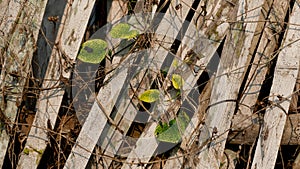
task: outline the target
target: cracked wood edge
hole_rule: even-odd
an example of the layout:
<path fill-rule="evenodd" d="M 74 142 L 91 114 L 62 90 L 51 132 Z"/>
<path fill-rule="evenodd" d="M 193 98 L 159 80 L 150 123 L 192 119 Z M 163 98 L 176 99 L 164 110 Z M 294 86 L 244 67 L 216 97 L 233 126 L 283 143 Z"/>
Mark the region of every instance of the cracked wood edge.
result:
<path fill-rule="evenodd" d="M 51 81 L 44 81 L 42 86 L 45 88 L 50 88 L 60 83 L 61 78 L 69 79 L 70 75 L 70 71 L 60 70 L 67 61 L 63 60 L 62 55 L 66 53 L 68 59 L 71 61 L 75 60 L 78 52 L 91 11 L 95 2 L 94 0 L 88 1 L 70 0 L 67 4 L 58 33 L 56 40 L 57 45 L 53 48 L 46 74 L 45 79 L 51 79 Z M 24 150 L 34 150 L 27 153 L 22 152 L 20 158 L 18 165 L 18 168 L 37 168 L 42 155 L 47 145 L 48 140 L 47 135 L 47 121 L 49 120 L 53 128 L 56 120 L 63 96 L 65 92 L 63 88 L 59 87 L 48 90 L 41 91 L 37 104 L 37 110 Z M 61 66 L 60 60 L 63 62 Z"/>
<path fill-rule="evenodd" d="M 2 1 L 0 5 L 2 8 L 1 16 L 3 16 L 0 26 L 0 30 L 2 30 L 3 36 L 0 40 L 0 44 L 4 45 L 5 51 L 1 50 L 1 54 L 3 51 L 3 58 L 5 58 L 0 78 L 0 85 L 3 93 L 0 96 L 0 108 L 3 109 L 3 112 L 11 122 L 15 122 L 16 115 L 23 96 L 24 85 L 26 84 L 27 76 L 29 74 L 31 63 L 36 46 L 39 31 L 47 2 L 46 0 L 42 1 L 27 2 L 19 1 L 21 2 L 9 1 Z M 4 130 L 0 132 L 0 168 L 2 167 L 9 142 L 10 136 Z M 4 100 L 3 95 L 7 98 L 7 102 L 4 106 Z M 12 126 L 12 124 L 8 124 L 6 125 Z M 8 5 L 5 7 L 2 5 Z M 5 90 L 11 90 L 9 92 Z M 17 24 L 22 23 L 24 24 Z"/>
<path fill-rule="evenodd" d="M 208 110 L 205 122 L 206 130 L 208 130 L 210 136 L 207 139 L 207 132 L 200 132 L 199 145 L 206 143 L 210 138 L 212 142 L 201 148 L 201 152 L 198 157 L 200 161 L 198 167 L 205 168 L 220 168 L 220 164 L 224 150 L 229 128 L 231 124 L 231 120 L 233 116 L 236 104 L 235 102 L 224 102 L 224 100 L 236 100 L 238 97 L 238 93 L 248 65 L 250 61 L 250 56 L 259 40 L 259 35 L 262 29 L 263 23 L 255 22 L 260 20 L 263 18 L 262 9 L 264 1 L 254 0 L 240 0 L 238 3 L 239 6 L 237 14 L 237 21 L 246 21 L 247 22 L 238 22 L 234 25 L 232 25 L 238 29 L 233 29 L 228 32 L 222 53 L 222 55 L 214 84 L 210 102 L 211 107 Z M 212 138 L 215 128 L 217 131 L 216 137 Z M 248 20 L 252 23 L 247 23 Z"/>
<path fill-rule="evenodd" d="M 287 114 L 290 104 L 290 101 L 296 81 L 299 70 L 299 66 L 300 56 L 299 54 L 300 42 L 299 43 L 300 35 L 299 26 L 292 25 L 291 23 L 299 25 L 300 9 L 296 3 L 293 8 L 293 12 L 290 16 L 289 25 L 286 32 L 284 42 L 278 57 L 277 63 L 275 69 L 273 83 L 271 88 L 269 100 L 275 103 L 271 107 L 267 109 L 264 117 L 264 121 L 259 134 L 259 138 L 257 144 L 253 161 L 251 168 L 253 169 L 260 168 L 270 169 L 274 168 L 281 140 L 283 133 L 284 126 L 286 122 Z M 280 101 L 277 95 L 283 96 L 284 100 Z"/>

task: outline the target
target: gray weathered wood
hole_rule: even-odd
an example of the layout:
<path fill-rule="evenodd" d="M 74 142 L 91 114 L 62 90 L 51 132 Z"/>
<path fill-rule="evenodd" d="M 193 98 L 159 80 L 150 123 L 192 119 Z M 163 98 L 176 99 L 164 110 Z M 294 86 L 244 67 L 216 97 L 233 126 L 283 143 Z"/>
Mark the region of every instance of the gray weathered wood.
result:
<path fill-rule="evenodd" d="M 300 37 L 299 24 L 300 10 L 299 6 L 295 4 L 292 12 L 285 36 L 284 42 L 280 49 L 275 69 L 273 83 L 268 100 L 271 101 L 271 106 L 267 109 L 264 117 L 264 121 L 261 127 L 253 161 L 251 168 L 253 169 L 260 168 L 270 169 L 274 168 L 282 136 L 285 123 L 286 122 L 287 114 L 290 105 L 290 101 L 296 81 L 299 70 L 300 55 L 298 50 L 300 46 L 300 42 L 299 41 Z"/>
<path fill-rule="evenodd" d="M 220 44 L 225 34 L 228 29 L 229 25 L 225 23 L 204 21 L 198 24 L 203 26 L 203 28 L 199 31 L 203 38 L 213 37 L 212 42 L 207 39 L 205 41 L 195 44 L 197 52 L 201 53 L 204 57 L 205 61 L 198 62 L 202 67 L 206 67 L 208 63 L 213 56 Z M 181 146 L 182 149 L 188 151 L 190 147 L 195 139 L 194 137 L 196 136 L 198 132 L 194 130 L 198 130 L 200 126 L 198 125 L 203 119 L 198 116 L 205 116 L 203 107 L 207 107 L 207 103 L 203 103 L 203 100 L 209 99 L 210 93 L 209 91 L 209 97 L 206 92 L 212 89 L 205 89 L 204 94 L 201 94 L 199 98 L 200 102 L 198 115 L 196 112 L 193 116 L 190 123 L 187 128 L 183 136 Z M 234 7 L 229 4 L 223 2 L 225 1 L 208 1 L 207 8 L 212 11 L 207 11 L 209 16 L 212 18 L 215 18 L 215 20 L 225 20 L 229 19 L 232 13 Z M 181 166 L 183 162 L 183 157 L 171 160 L 167 160 L 166 164 L 165 164 L 164 168 L 177 168 Z M 197 81 L 202 72 L 203 71 L 199 71 L 197 77 L 192 76 L 188 78 L 192 85 L 196 85 L 196 81 Z M 180 152 L 178 152 L 173 155 L 169 158 L 179 157 L 183 154 Z M 217 16 L 218 12 L 223 14 L 221 16 Z M 215 31 L 207 28 L 212 28 L 213 24 Z M 212 6 L 217 6 L 217 8 L 212 8 Z M 196 46 L 200 44 L 206 47 L 200 46 Z M 205 4 L 201 4 L 200 7 L 204 5 Z M 203 25 L 208 25 L 204 27 Z M 232 2 L 235 3 L 237 2 Z"/>
<path fill-rule="evenodd" d="M 0 95 L 0 109 L 3 110 L 4 114 L 10 121 L 2 121 L 5 123 L 14 122 L 17 112 L 22 100 L 24 86 L 27 80 L 27 76 L 30 72 L 31 61 L 36 48 L 36 44 L 45 8 L 47 2 L 46 0 L 42 1 L 8 1 L 1 1 L 0 6 L 2 10 L 0 13 L 1 18 L 0 29 L 4 36 L 0 38 L 1 50 L 0 63 L 3 63 L 0 79 L 1 94 Z M 10 138 L 5 131 L 0 131 L 0 169 L 2 166 L 3 162 Z M 5 124 L 11 126 L 13 124 Z"/>
<path fill-rule="evenodd" d="M 95 1 L 94 0 L 88 1 L 79 1 L 76 0 L 72 1 L 68 1 L 56 40 L 56 44 L 53 49 L 46 74 L 45 79 L 51 79 L 44 81 L 42 87 L 51 90 L 43 90 L 40 94 L 37 106 L 37 112 L 24 149 L 22 153 L 18 164 L 18 168 L 36 168 L 47 145 L 48 140 L 47 135 L 47 122 L 50 121 L 50 130 L 54 126 L 64 93 L 64 88 L 56 85 L 64 84 L 63 79 L 69 79 L 70 75 L 70 72 L 67 67 L 72 65 L 72 64 L 76 58 L 84 33 L 86 25 L 87 25 L 89 16 L 91 12 Z"/>
<path fill-rule="evenodd" d="M 270 20 L 270 22 L 267 22 L 262 34 L 257 51 L 256 51 L 254 60 L 251 65 L 251 69 L 248 76 L 245 89 L 242 97 L 240 102 L 245 105 L 248 105 L 249 107 L 244 106 L 240 106 L 238 112 L 239 116 L 235 116 L 233 120 L 234 125 L 232 129 L 240 129 L 245 127 L 251 125 L 251 118 L 255 118 L 255 115 L 252 115 L 252 109 L 248 108 L 255 105 L 263 83 L 268 70 L 268 66 L 267 65 L 274 56 L 275 55 L 271 55 L 278 46 L 278 39 L 280 35 L 279 33 L 282 31 L 285 17 L 285 14 L 288 9 L 289 5 L 289 1 L 274 0 L 276 1 L 266 1 L 264 10 L 267 15 L 268 10 L 272 10 L 271 11 L 265 20 Z M 276 33 L 273 32 L 276 31 Z"/>
<path fill-rule="evenodd" d="M 262 23 L 256 22 L 263 18 L 262 12 L 261 12 L 264 1 L 260 1 L 256 0 L 252 1 L 248 0 L 240 0 L 237 5 L 239 5 L 237 15 L 236 14 L 238 23 L 228 32 L 224 46 L 214 85 L 210 101 L 211 106 L 208 110 L 205 122 L 205 128 L 200 129 L 204 131 L 208 130 L 209 134 L 209 139 L 207 136 L 207 132 L 200 132 L 199 145 L 205 144 L 206 146 L 201 147 L 201 152 L 199 155 L 199 168 L 220 168 L 220 161 L 223 154 L 227 137 L 228 131 L 230 127 L 236 104 L 235 102 L 225 100 L 235 100 L 238 98 L 238 94 L 246 69 L 250 62 L 251 53 L 253 53 L 262 28 Z M 208 140 L 212 142 L 210 144 L 206 144 Z M 251 23 L 243 23 L 246 22 L 251 21 Z"/>
<path fill-rule="evenodd" d="M 86 165 L 97 142 L 99 138 L 101 133 L 104 129 L 105 125 L 107 122 L 107 117 L 112 110 L 115 103 L 122 88 L 123 84 L 126 84 L 127 68 L 121 72 L 109 83 L 102 88 L 101 88 L 97 97 L 98 98 L 94 103 L 92 108 L 89 114 L 76 141 L 76 143 L 73 147 L 64 167 L 65 168 L 84 168 Z M 111 72 L 114 73 L 116 72 Z"/>
<path fill-rule="evenodd" d="M 158 27 L 155 33 L 157 38 L 160 38 L 164 36 L 168 38 L 163 39 L 164 44 L 163 42 L 164 49 L 169 49 L 174 40 L 183 24 L 184 24 L 184 20 L 192 3 L 192 1 L 186 1 L 185 0 L 186 4 L 183 4 L 181 9 L 177 10 L 173 9 L 177 4 L 177 2 L 172 1 L 171 4 L 166 13 L 166 19 L 163 19 L 159 26 Z M 155 137 L 154 136 L 154 131 L 157 124 L 158 123 L 154 122 L 147 125 L 148 126 L 146 132 L 143 132 L 142 134 L 136 143 L 136 147 L 130 152 L 126 161 L 129 163 L 132 162 L 148 162 L 152 156 L 158 145 L 158 143 Z M 123 168 L 138 168 L 138 166 L 136 165 L 130 165 L 125 163 L 122 167 Z M 161 60 L 167 56 L 160 54 L 159 54 Z M 146 151 L 142 149 L 146 148 L 144 147 L 150 147 Z M 177 17 L 174 17 L 175 14 L 178 13 Z M 169 43 L 165 42 L 167 41 L 171 42 Z M 170 18 L 174 18 L 173 20 Z"/>
<path fill-rule="evenodd" d="M 258 117 L 254 118 L 253 119 L 253 124 L 252 124 L 246 128 L 244 128 L 240 130 L 234 130 L 230 132 L 229 133 L 228 138 L 227 140 L 229 144 L 240 144 L 251 145 L 256 141 L 258 134 L 259 136 L 260 125 L 259 123 L 261 119 L 260 120 Z M 300 145 L 300 116 L 299 114 L 289 114 L 287 118 L 286 119 L 284 130 L 280 144 L 281 145 Z M 234 116 L 239 116 L 240 114 L 236 115 Z"/>
<path fill-rule="evenodd" d="M 0 75 L 0 85 L 1 89 L 0 102 L 0 109 L 3 110 L 5 109 L 5 105 L 2 94 L 4 94 L 5 79 L 10 80 L 6 78 L 6 73 L 5 69 L 9 69 L 10 66 L 5 63 L 6 58 L 2 54 L 7 46 L 7 45 L 9 41 L 9 34 L 14 25 L 17 18 L 17 16 L 21 7 L 21 3 L 19 2 L 11 1 L 7 0 L 5 1 L 0 2 L 0 9 L 2 9 L 0 12 L 1 21 L 0 24 L 0 30 L 1 30 L 3 34 L 0 38 L 0 45 L 1 43 L 0 50 L 0 68 L 2 71 Z M 6 130 L 1 129 L 0 134 L 0 168 L 2 168 L 2 166 L 6 152 L 9 140 L 9 136 Z M 5 112 L 5 114 L 10 120 L 14 120 L 15 118 L 16 111 L 14 112 Z M 0 123 L 4 123 L 4 121 L 0 122 Z M 10 114 L 7 113 L 12 113 Z"/>

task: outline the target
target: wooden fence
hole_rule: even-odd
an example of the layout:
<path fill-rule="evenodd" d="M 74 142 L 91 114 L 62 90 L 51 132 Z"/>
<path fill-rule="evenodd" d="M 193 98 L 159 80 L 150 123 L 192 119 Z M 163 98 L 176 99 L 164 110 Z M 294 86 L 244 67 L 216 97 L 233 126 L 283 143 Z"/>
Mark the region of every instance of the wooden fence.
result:
<path fill-rule="evenodd" d="M 38 0 L 24 1 L 1 0 L 0 5 L 1 50 L 0 61 L 0 106 L 0 167 L 27 168 L 50 167 L 46 160 L 52 158 L 54 168 L 182 168 L 236 168 L 239 153 L 226 147 L 231 144 L 250 144 L 249 158 L 245 160 L 248 168 L 274 168 L 281 145 L 299 145 L 299 112 L 300 56 L 298 50 L 300 46 L 300 3 L 296 0 L 289 1 L 271 0 L 201 0 L 162 1 L 140 0 L 135 2 L 119 0 L 113 1 L 86 1 L 70 0 L 66 2 L 52 0 L 36 1 Z M 104 32 L 104 38 L 116 47 L 105 61 L 105 77 L 99 90 L 94 92 L 94 101 L 85 104 L 90 104 L 83 122 L 79 125 L 74 107 L 76 96 L 70 89 L 75 82 L 69 79 L 79 74 L 76 69 L 77 57 L 81 45 L 92 33 L 94 13 L 99 14 L 99 5 L 105 8 L 110 5 L 106 22 L 117 24 L 121 18 L 130 13 L 134 13 L 126 21 L 139 15 L 151 19 L 144 22 L 147 31 L 128 41 L 135 43 L 133 49 L 146 50 L 148 54 L 136 55 L 139 51 L 120 52 L 122 40 L 112 38 Z M 189 120 L 181 134 L 181 140 L 173 144 L 158 140 L 156 129 L 162 123 L 159 118 L 141 124 L 136 122 L 141 108 L 141 101 L 137 96 L 151 88 L 161 89 L 165 92 L 169 90 L 173 82 L 166 77 L 172 77 L 175 72 L 181 76 L 184 83 L 179 87 L 180 95 L 179 99 L 164 104 L 158 103 L 160 110 L 171 112 L 167 119 L 174 118 L 178 124 L 180 111 L 184 110 Z M 149 72 L 149 68 L 141 63 L 147 59 L 153 61 L 155 71 Z M 167 65 L 169 65 L 165 77 L 161 77 Z M 292 167 L 300 167 L 296 159 Z M 155 112 L 148 112 L 151 120 Z M 131 143 L 123 137 L 133 138 Z M 99 38 L 97 32 L 92 38 Z M 185 66 L 172 68 L 177 64 Z"/>

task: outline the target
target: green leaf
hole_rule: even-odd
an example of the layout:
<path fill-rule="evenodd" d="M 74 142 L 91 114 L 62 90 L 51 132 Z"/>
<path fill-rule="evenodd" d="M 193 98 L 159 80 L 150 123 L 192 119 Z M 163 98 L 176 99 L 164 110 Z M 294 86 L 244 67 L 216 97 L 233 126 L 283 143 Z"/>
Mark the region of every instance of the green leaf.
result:
<path fill-rule="evenodd" d="M 184 82 L 183 78 L 179 75 L 177 74 L 173 74 L 172 77 L 172 84 L 175 89 L 180 89 L 184 83 Z"/>
<path fill-rule="evenodd" d="M 96 64 L 101 62 L 105 57 L 106 54 L 107 44 L 104 40 L 100 39 L 94 39 L 86 41 L 82 45 L 82 47 L 79 53 L 78 58 L 82 61 L 84 62 Z"/>
<path fill-rule="evenodd" d="M 178 130 L 178 127 L 176 123 L 173 124 L 175 125 L 169 126 L 169 128 L 163 132 L 158 134 L 157 136 L 157 140 L 161 141 L 162 142 L 176 143 L 180 142 L 181 138 L 181 136 Z"/>
<path fill-rule="evenodd" d="M 190 119 L 188 115 L 184 112 L 180 112 L 177 118 L 177 119 L 178 120 L 174 119 L 169 122 L 169 125 L 166 124 L 168 123 L 161 124 L 163 125 L 158 125 L 155 130 L 155 135 L 159 141 L 163 142 L 176 143 L 180 142 L 182 133 L 184 132 L 186 128 L 189 123 Z"/>
<path fill-rule="evenodd" d="M 123 23 L 119 23 L 121 24 L 118 24 L 112 27 L 111 31 L 110 32 L 111 37 L 114 38 L 131 39 L 137 36 L 140 33 L 136 30 L 130 30 L 130 28 L 131 28 L 129 24 Z"/>
<path fill-rule="evenodd" d="M 168 130 L 169 126 L 167 123 L 162 123 L 158 125 L 155 130 L 155 136 L 156 136 L 161 133 L 166 132 L 164 131 Z"/>
<path fill-rule="evenodd" d="M 139 98 L 140 100 L 145 102 L 150 103 L 154 102 L 158 100 L 160 95 L 160 91 L 157 89 L 150 89 L 146 91 L 139 96 Z"/>

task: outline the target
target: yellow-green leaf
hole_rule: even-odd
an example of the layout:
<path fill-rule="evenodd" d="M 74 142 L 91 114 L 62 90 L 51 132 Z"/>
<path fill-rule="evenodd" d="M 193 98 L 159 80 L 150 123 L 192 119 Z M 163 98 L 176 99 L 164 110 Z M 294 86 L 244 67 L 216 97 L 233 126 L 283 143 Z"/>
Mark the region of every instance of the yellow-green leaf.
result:
<path fill-rule="evenodd" d="M 150 103 L 154 102 L 158 100 L 160 95 L 160 91 L 157 89 L 150 89 L 146 91 L 139 96 L 139 98 L 140 100 L 145 102 Z"/>
<path fill-rule="evenodd" d="M 130 30 L 131 26 L 129 24 L 125 23 L 120 23 L 112 27 L 111 31 L 110 32 L 111 37 L 114 38 L 131 39 L 137 36 L 140 33 L 136 30 Z"/>
<path fill-rule="evenodd" d="M 172 77 L 172 84 L 175 89 L 180 89 L 184 83 L 184 82 L 183 78 L 179 75 L 177 74 L 173 74 Z"/>
<path fill-rule="evenodd" d="M 82 47 L 79 53 L 78 58 L 82 61 L 84 62 L 96 64 L 101 62 L 105 57 L 106 53 L 107 45 L 106 41 L 105 41 L 101 39 L 93 39 L 87 41 L 82 44 Z"/>

